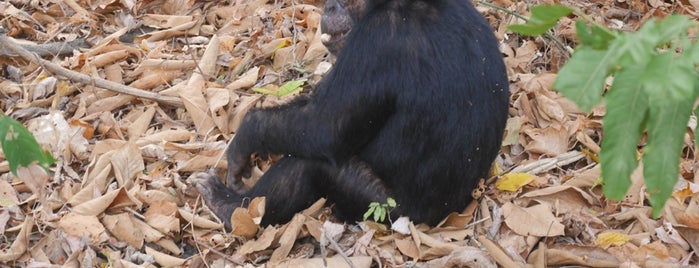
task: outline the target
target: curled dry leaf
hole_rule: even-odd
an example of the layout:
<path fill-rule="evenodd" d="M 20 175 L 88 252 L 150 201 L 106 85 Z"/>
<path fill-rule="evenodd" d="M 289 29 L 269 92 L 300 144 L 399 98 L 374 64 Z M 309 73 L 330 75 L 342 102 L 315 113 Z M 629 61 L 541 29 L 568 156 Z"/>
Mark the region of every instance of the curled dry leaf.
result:
<path fill-rule="evenodd" d="M 146 254 L 153 256 L 154 260 L 160 265 L 166 267 L 171 267 L 183 265 L 187 259 L 183 259 L 172 256 L 158 251 L 150 247 L 145 247 Z"/>
<path fill-rule="evenodd" d="M 258 233 L 259 226 L 254 222 L 247 209 L 239 207 L 234 210 L 234 211 L 230 218 L 231 226 L 231 233 L 240 236 L 244 237 L 249 239 L 254 237 Z"/>
<path fill-rule="evenodd" d="M 256 224 L 260 225 L 263 215 L 264 217 L 265 211 L 266 197 L 256 197 L 251 200 L 247 210 L 250 216 Z"/>
<path fill-rule="evenodd" d="M 197 227 L 207 229 L 219 229 L 223 228 L 223 224 L 214 222 L 196 215 L 195 215 L 188 211 L 181 208 L 179 208 L 178 211 L 179 214 L 185 222 L 190 223 Z"/>
<path fill-rule="evenodd" d="M 556 248 L 548 248 L 545 253 L 537 252 L 531 253 L 535 255 L 544 254 L 546 258 L 546 264 L 550 266 L 555 265 L 579 265 L 589 267 L 620 267 L 620 261 L 615 258 L 612 254 L 598 247 L 592 246 L 566 245 L 556 245 Z"/>
<path fill-rule="evenodd" d="M 135 97 L 127 95 L 116 95 L 101 99 L 91 103 L 87 108 L 87 113 L 109 112 L 114 110 L 127 104 L 135 100 Z"/>

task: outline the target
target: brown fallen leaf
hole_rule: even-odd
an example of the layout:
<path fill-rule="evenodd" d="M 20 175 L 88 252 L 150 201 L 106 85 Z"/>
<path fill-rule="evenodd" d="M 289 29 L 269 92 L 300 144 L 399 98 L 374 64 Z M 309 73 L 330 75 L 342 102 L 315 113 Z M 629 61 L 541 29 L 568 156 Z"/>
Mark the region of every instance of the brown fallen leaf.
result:
<path fill-rule="evenodd" d="M 249 240 L 242 245 L 237 251 L 236 254 L 245 255 L 255 252 L 267 249 L 271 246 L 273 241 L 279 230 L 279 229 L 273 226 L 269 226 L 264 229 L 262 233 L 258 238 L 253 240 Z"/>
<path fill-rule="evenodd" d="M 237 207 L 232 214 L 230 218 L 231 226 L 231 233 L 240 236 L 250 239 L 254 237 L 257 234 L 259 227 L 253 220 L 246 208 Z"/>
<path fill-rule="evenodd" d="M 108 208 L 113 207 L 118 208 L 130 206 L 140 207 L 141 203 L 136 199 L 131 197 L 124 188 L 119 188 L 119 189 L 108 192 L 102 196 L 98 197 L 77 205 L 73 209 L 73 213 L 88 216 L 96 216 L 108 209 Z"/>
<path fill-rule="evenodd" d="M 107 230 L 115 237 L 120 240 L 128 243 L 132 246 L 136 248 L 142 248 L 145 236 L 142 231 L 142 230 L 134 228 L 135 225 L 132 219 L 133 216 L 127 213 L 121 213 L 114 215 L 105 215 L 102 219 L 102 221 Z"/>
<path fill-rule="evenodd" d="M 284 262 L 278 264 L 278 267 L 299 268 L 320 268 L 333 267 L 341 268 L 346 267 L 363 268 L 367 268 L 371 267 L 372 261 L 372 257 L 349 257 L 349 259 L 352 263 L 352 267 L 347 263 L 345 259 L 337 257 L 331 258 L 320 258 L 300 259 L 296 259 Z"/>
<path fill-rule="evenodd" d="M 270 261 L 271 264 L 274 265 L 278 264 L 286 258 L 291 250 L 305 220 L 305 216 L 297 213 L 287 225 L 286 229 L 279 239 L 280 247 L 274 250 L 271 256 Z"/>
<path fill-rule="evenodd" d="M 409 238 L 405 238 L 407 239 L 395 239 L 396 246 L 400 251 L 403 254 L 409 257 L 414 261 L 418 261 L 420 256 L 420 252 L 417 246 L 413 240 Z"/>
<path fill-rule="evenodd" d="M 551 237 L 564 235 L 564 227 L 560 222 L 553 214 L 550 207 L 544 204 L 535 205 L 531 207 L 523 208 L 508 202 L 503 205 L 503 215 L 507 226 L 519 235 L 528 236 Z"/>
<path fill-rule="evenodd" d="M 190 223 L 197 227 L 207 229 L 223 229 L 223 224 L 212 221 L 194 214 L 182 208 L 178 208 L 178 213 L 182 218 L 185 222 Z"/>
<path fill-rule="evenodd" d="M 169 267 L 177 266 L 181 265 L 185 263 L 186 259 L 183 259 L 179 258 L 163 253 L 160 252 L 150 247 L 146 247 L 145 250 L 146 254 L 152 255 L 156 262 L 162 266 Z"/>
<path fill-rule="evenodd" d="M 86 215 L 82 215 L 75 213 L 68 213 L 61 218 L 59 222 L 59 226 L 65 233 L 80 237 L 86 237 L 93 243 L 97 244 L 106 241 L 108 238 L 105 227 L 101 223 L 96 216 Z"/>
<path fill-rule="evenodd" d="M 546 264 L 550 266 L 579 265 L 590 267 L 620 267 L 620 262 L 610 253 L 598 247 L 571 245 L 555 245 L 552 247 L 547 248 L 545 256 L 546 256 Z M 537 250 L 531 254 L 536 255 Z"/>
<path fill-rule="evenodd" d="M 596 203 L 596 199 L 586 192 L 577 187 L 567 186 L 552 186 L 532 191 L 526 193 L 521 196 L 522 200 L 527 201 L 531 200 L 540 203 L 547 203 L 550 207 L 554 208 L 557 214 L 569 212 L 575 210 L 580 210 L 581 208 L 588 207 Z"/>
<path fill-rule="evenodd" d="M 452 267 L 469 267 L 490 268 L 494 268 L 498 267 L 488 254 L 484 251 L 474 247 L 462 247 L 453 251 L 449 255 L 427 262 L 429 268 Z"/>
<path fill-rule="evenodd" d="M 502 247 L 493 241 L 487 238 L 480 236 L 478 240 L 489 254 L 496 262 L 498 264 L 503 267 L 511 267 L 515 268 L 520 267 L 524 268 L 526 267 L 528 268 L 526 264 L 513 260 Z"/>
<path fill-rule="evenodd" d="M 29 246 L 30 239 L 33 227 L 34 227 L 34 220 L 32 216 L 27 216 L 21 226 L 19 233 L 15 239 L 9 247 L 10 248 L 3 249 L 0 253 L 0 262 L 12 262 L 17 260 L 26 253 Z"/>
<path fill-rule="evenodd" d="M 132 141 L 127 143 L 121 148 L 116 150 L 111 159 L 112 166 L 117 180 L 120 186 L 130 188 L 133 184 L 133 180 L 137 174 L 143 173 L 145 168 L 144 161 L 141 155 L 140 150 L 136 144 Z"/>

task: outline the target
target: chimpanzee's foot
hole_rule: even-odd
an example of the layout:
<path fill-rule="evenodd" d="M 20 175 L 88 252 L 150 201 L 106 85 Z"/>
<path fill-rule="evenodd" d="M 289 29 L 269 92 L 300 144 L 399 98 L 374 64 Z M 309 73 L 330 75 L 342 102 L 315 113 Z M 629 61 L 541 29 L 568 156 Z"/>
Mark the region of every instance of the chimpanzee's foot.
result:
<path fill-rule="evenodd" d="M 230 220 L 231 215 L 235 208 L 239 206 L 239 195 L 234 191 L 225 186 L 216 175 L 208 173 L 201 172 L 194 175 L 194 180 L 195 186 L 208 207 L 214 212 L 219 219 L 223 221 L 226 227 L 230 229 L 231 225 Z"/>

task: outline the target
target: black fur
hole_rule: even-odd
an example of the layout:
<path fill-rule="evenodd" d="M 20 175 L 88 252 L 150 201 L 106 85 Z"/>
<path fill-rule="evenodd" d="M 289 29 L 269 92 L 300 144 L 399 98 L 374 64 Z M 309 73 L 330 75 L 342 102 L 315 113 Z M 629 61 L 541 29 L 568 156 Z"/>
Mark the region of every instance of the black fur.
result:
<path fill-rule="evenodd" d="M 250 111 L 237 132 L 228 152 L 229 175 L 228 182 L 232 189 L 226 188 L 217 177 L 202 176 L 198 186 L 215 212 L 226 221 L 244 197 L 267 196 L 267 210 L 262 224 L 282 223 L 320 197 L 327 197 L 336 204 L 337 216 L 346 221 L 360 220 L 371 201 L 385 202 L 387 197 L 393 197 L 399 204 L 393 216 L 406 215 L 414 221 L 435 224 L 451 212 L 463 210 L 471 199 L 471 192 L 479 179 L 485 177 L 499 149 L 507 115 L 509 90 L 504 63 L 491 27 L 467 0 L 386 0 L 368 2 L 366 14 L 355 23 L 337 57 L 336 65 L 310 94 L 278 107 Z M 273 166 L 250 191 L 241 194 L 240 177 L 248 166 L 251 153 L 286 155 Z"/>

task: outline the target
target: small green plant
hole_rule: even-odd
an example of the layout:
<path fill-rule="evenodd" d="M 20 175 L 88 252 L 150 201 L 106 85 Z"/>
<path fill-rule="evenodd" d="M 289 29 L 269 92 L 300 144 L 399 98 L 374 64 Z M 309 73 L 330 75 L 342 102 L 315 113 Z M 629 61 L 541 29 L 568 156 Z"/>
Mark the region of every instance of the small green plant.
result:
<path fill-rule="evenodd" d="M 302 90 L 305 83 L 308 79 L 298 79 L 300 80 L 289 81 L 285 83 L 276 90 L 271 90 L 263 88 L 252 88 L 253 91 L 258 93 L 270 95 L 278 97 L 282 97 Z"/>
<path fill-rule="evenodd" d="M 368 220 L 373 214 L 373 220 L 376 222 L 383 222 L 390 213 L 397 205 L 394 199 L 390 197 L 386 199 L 386 203 L 380 204 L 382 203 L 374 202 L 370 203 L 368 209 L 363 216 L 363 220 Z"/>
<path fill-rule="evenodd" d="M 580 43 L 569 60 L 559 72 L 553 87 L 587 112 L 604 100 L 606 104 L 606 114 L 603 121 L 604 136 L 602 141 L 600 157 L 604 184 L 603 189 L 605 196 L 617 200 L 623 198 L 631 184 L 630 175 L 638 167 L 637 151 L 643 135 L 647 136 L 642 156 L 644 177 L 654 217 L 658 217 L 665 203 L 670 196 L 678 178 L 680 155 L 688 120 L 699 93 L 699 47 L 694 36 L 689 36 L 699 28 L 697 22 L 681 15 L 673 15 L 660 20 L 650 19 L 636 32 L 617 32 L 596 24 L 581 12 L 558 5 L 543 5 L 532 8 L 532 17 L 526 25 L 511 25 L 510 30 L 527 35 L 539 35 L 548 31 L 561 18 L 572 13 L 583 19 L 576 22 L 576 30 Z M 607 81 L 612 81 L 610 87 L 606 86 Z"/>
<path fill-rule="evenodd" d="M 35 162 L 45 169 L 52 165 L 55 161 L 50 152 L 42 150 L 33 135 L 19 122 L 5 115 L 0 115 L 0 143 L 11 170 L 13 174 L 17 175 L 17 169 L 20 165 L 26 167 Z"/>

